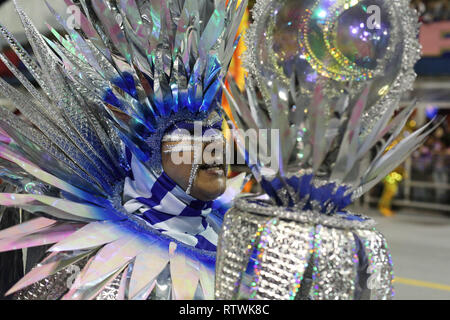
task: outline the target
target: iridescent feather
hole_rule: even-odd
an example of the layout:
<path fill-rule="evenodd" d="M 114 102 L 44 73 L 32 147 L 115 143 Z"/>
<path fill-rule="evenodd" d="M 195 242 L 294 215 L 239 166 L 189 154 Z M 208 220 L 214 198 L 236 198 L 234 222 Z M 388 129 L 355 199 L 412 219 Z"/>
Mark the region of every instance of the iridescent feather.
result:
<path fill-rule="evenodd" d="M 237 7 L 237 0 L 213 3 L 202 0 L 173 1 L 153 0 L 81 1 L 77 8 L 73 0 L 64 0 L 68 7 L 79 9 L 80 29 L 70 29 L 66 15 L 57 12 L 47 5 L 62 27 L 58 28 L 49 27 L 54 39 L 46 38 L 39 33 L 23 10 L 14 3 L 33 51 L 31 56 L 1 24 L 0 32 L 31 74 L 32 80 L 4 56 L 0 58 L 17 78 L 28 93 L 24 93 L 0 79 L 0 94 L 11 100 L 22 114 L 20 118 L 5 110 L 1 110 L 0 131 L 0 167 L 8 173 L 3 175 L 20 188 L 16 193 L 0 193 L 0 205 L 20 207 L 41 217 L 21 225 L 0 232 L 0 250 L 51 244 L 50 255 L 10 290 L 11 294 L 85 259 L 89 260 L 63 299 L 94 299 L 120 276 L 118 299 L 147 299 L 155 284 L 155 280 L 170 262 L 175 298 L 193 298 L 199 284 L 206 298 L 213 295 L 213 258 L 204 259 L 197 249 L 185 247 L 160 234 L 139 217 L 127 214 L 121 203 L 121 194 L 124 181 L 131 168 L 126 160 L 125 145 L 140 161 L 134 173 L 143 172 L 138 182 L 144 189 L 150 180 L 147 169 L 158 170 L 150 160 L 159 158 L 157 152 L 160 135 L 174 119 L 205 119 L 211 111 L 220 108 L 221 84 L 229 64 L 235 44 L 235 36 L 247 2 Z M 221 208 L 229 207 L 229 202 L 243 183 L 244 176 L 239 178 L 219 204 Z M 31 183 L 26 189 L 22 183 L 26 181 Z"/>

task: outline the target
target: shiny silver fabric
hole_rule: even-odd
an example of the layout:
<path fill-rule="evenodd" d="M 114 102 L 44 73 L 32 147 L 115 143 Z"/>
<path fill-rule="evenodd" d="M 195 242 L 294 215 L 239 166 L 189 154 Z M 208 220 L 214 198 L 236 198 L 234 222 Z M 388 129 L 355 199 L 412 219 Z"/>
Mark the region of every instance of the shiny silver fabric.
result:
<path fill-rule="evenodd" d="M 245 198 L 239 200 L 231 211 L 226 216 L 218 247 L 218 261 L 216 269 L 216 299 L 253 299 L 288 300 L 300 299 L 323 300 L 380 299 L 391 299 L 393 295 L 392 281 L 393 277 L 393 267 L 388 248 L 384 237 L 373 228 L 373 220 L 360 216 L 355 220 L 348 220 L 355 216 L 348 214 L 330 216 L 315 212 L 295 212 L 304 219 L 286 219 L 288 209 L 275 206 L 254 198 Z"/>
<path fill-rule="evenodd" d="M 78 270 L 82 270 L 82 269 L 89 259 L 86 258 L 81 261 L 69 266 L 53 275 L 33 284 L 30 286 L 14 294 L 13 299 L 16 300 L 60 300 L 68 291 L 70 286 L 75 279 Z"/>
<path fill-rule="evenodd" d="M 83 269 L 89 260 L 87 258 L 62 270 L 54 275 L 40 281 L 20 291 L 13 296 L 13 300 L 60 300 L 69 290 L 70 285 L 72 285 L 79 271 Z M 172 282 L 170 277 L 169 264 L 164 271 L 158 277 L 156 283 L 148 300 L 172 300 Z M 95 296 L 94 300 L 124 300 L 126 293 L 121 291 L 121 284 L 123 280 L 121 275 L 115 278 L 100 292 Z M 203 297 L 201 290 L 197 290 L 195 299 L 202 299 Z"/>

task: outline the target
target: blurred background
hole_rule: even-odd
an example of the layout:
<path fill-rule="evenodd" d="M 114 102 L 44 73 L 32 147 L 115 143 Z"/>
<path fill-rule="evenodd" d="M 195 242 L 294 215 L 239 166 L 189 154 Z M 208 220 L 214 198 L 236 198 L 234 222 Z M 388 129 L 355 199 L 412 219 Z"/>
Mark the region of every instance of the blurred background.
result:
<path fill-rule="evenodd" d="M 395 267 L 395 276 L 396 299 L 450 299 L 450 116 L 430 137 L 426 143 L 368 194 L 355 204 L 352 210 L 372 216 L 378 223 L 378 228 L 386 237 L 390 245 Z M 418 110 L 412 115 L 403 131 L 403 137 L 410 134 L 429 120 L 437 116 L 450 114 L 450 0 L 412 0 L 411 5 L 416 8 L 421 17 L 420 41 L 423 47 L 423 57 L 416 66 L 418 77 L 413 91 L 403 97 L 402 106 L 408 105 L 412 100 L 417 99 Z M 58 25 L 49 12 L 42 0 L 17 0 L 44 34 L 49 34 L 46 22 L 55 27 Z M 28 49 L 19 19 L 14 12 L 12 2 L 8 0 L 0 0 L 0 22 L 8 28 L 24 45 Z M 231 73 L 240 87 L 244 87 L 245 72 L 242 67 L 240 57 L 246 48 L 241 40 L 230 68 Z M 0 50 L 21 69 L 25 69 L 13 52 L 6 47 L 4 41 L 0 38 Z M 16 80 L 0 61 L 0 76 L 16 85 Z M 64 1 L 56 0 L 48 0 L 58 12 L 65 12 Z M 249 9 L 241 25 L 241 33 L 245 31 L 253 17 Z M 0 105 L 14 110 L 14 106 L 0 96 Z M 250 181 L 246 188 L 247 193 L 258 191 Z M 231 175 L 239 173 L 243 167 L 233 167 Z M 255 1 L 250 0 L 250 10 Z"/>

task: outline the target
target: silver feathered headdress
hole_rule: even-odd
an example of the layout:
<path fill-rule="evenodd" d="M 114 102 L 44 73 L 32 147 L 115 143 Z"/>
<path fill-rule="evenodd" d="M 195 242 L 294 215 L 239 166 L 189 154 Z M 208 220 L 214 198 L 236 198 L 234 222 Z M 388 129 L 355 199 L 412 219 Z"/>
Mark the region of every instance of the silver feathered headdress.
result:
<path fill-rule="evenodd" d="M 138 158 L 158 173 L 161 171 L 160 142 L 165 130 L 175 122 L 205 120 L 214 110 L 218 111 L 221 103 L 221 92 L 220 83 L 226 73 L 234 51 L 236 33 L 247 3 L 243 0 L 239 7 L 235 1 L 182 0 L 164 1 L 106 0 L 80 1 L 76 4 L 70 0 L 66 0 L 69 16 L 63 17 L 57 13 L 46 3 L 68 35 L 64 36 L 50 28 L 58 42 L 41 36 L 21 8 L 17 9 L 36 58 L 30 57 L 4 27 L 0 26 L 0 31 L 25 64 L 27 68 L 43 90 L 43 94 L 36 91 L 5 57 L 1 58 L 12 70 L 37 101 L 30 104 L 29 96 L 21 94 L 4 82 L 0 82 L 4 94 L 14 102 L 22 113 L 40 128 L 42 123 L 41 116 L 47 117 L 71 138 L 70 124 L 78 125 L 82 121 L 89 137 L 94 137 L 101 133 L 98 122 L 106 122 L 108 127 L 115 127 L 120 137 Z M 66 104 L 71 112 L 60 117 L 59 104 Z M 47 134 L 57 137 L 58 133 L 48 129 Z M 98 121 L 92 117 L 92 113 L 103 118 Z M 87 141 L 93 144 L 101 141 Z"/>
<path fill-rule="evenodd" d="M 216 299 L 358 299 L 362 298 L 392 299 L 393 262 L 386 241 L 375 228 L 373 219 L 347 211 L 348 206 L 398 166 L 416 148 L 421 144 L 434 127 L 432 121 L 403 139 L 397 139 L 415 108 L 414 103 L 399 111 L 401 95 L 412 87 L 415 77 L 413 66 L 420 57 L 420 46 L 417 39 L 417 15 L 409 6 L 409 0 L 303 0 L 258 0 L 253 11 L 254 22 L 248 31 L 246 62 L 250 74 L 244 94 L 230 81 L 230 94 L 226 91 L 236 127 L 272 134 L 273 140 L 260 135 L 257 153 L 245 144 L 245 131 L 233 130 L 237 144 L 251 169 L 266 194 L 261 197 L 251 196 L 239 199 L 225 217 L 219 241 L 216 274 Z M 372 23 L 369 13 L 378 11 L 381 22 Z"/>
<path fill-rule="evenodd" d="M 433 124 L 429 123 L 406 138 L 394 148 L 388 148 L 401 132 L 407 120 L 415 109 L 415 102 L 397 113 L 402 95 L 411 89 L 416 76 L 413 67 L 420 57 L 420 45 L 417 39 L 418 25 L 416 12 L 408 7 L 408 0 L 391 3 L 383 0 L 369 1 L 334 1 L 310 0 L 299 3 L 292 0 L 273 1 L 262 0 L 257 2 L 253 11 L 254 21 L 246 37 L 248 49 L 245 55 L 245 63 L 250 72 L 243 95 L 230 80 L 230 92 L 226 92 L 230 101 L 235 123 L 242 129 L 260 129 L 279 130 L 280 138 L 272 145 L 269 140 L 267 146 L 260 143 L 258 153 L 248 153 L 242 136 L 236 138 L 255 175 L 269 194 L 279 204 L 288 205 L 299 204 L 308 208 L 312 205 L 325 212 L 334 212 L 345 207 L 370 189 L 404 160 L 425 138 L 433 129 Z M 338 196 L 325 203 L 319 200 L 309 191 L 305 194 L 299 193 L 301 179 L 314 190 L 328 185 L 326 192 Z M 381 27 L 372 29 L 365 26 L 369 3 L 378 5 L 382 13 Z M 278 172 L 267 173 L 264 168 L 274 164 L 264 162 L 271 153 L 279 155 L 277 166 Z M 356 34 L 348 39 L 343 36 L 349 28 Z M 364 45 L 370 49 L 361 53 L 356 50 Z M 372 150 L 377 155 L 367 162 Z"/>

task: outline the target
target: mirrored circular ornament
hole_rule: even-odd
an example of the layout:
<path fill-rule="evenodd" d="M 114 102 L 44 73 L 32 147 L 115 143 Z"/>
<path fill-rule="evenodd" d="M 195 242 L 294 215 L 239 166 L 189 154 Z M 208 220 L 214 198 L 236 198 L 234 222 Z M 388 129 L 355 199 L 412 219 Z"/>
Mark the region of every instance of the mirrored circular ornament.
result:
<path fill-rule="evenodd" d="M 270 102 L 271 85 L 275 80 L 292 89 L 293 82 L 297 94 L 304 105 L 310 105 L 315 86 L 320 83 L 331 102 L 337 101 L 344 91 L 349 92 L 351 97 L 357 98 L 368 84 L 372 83 L 364 116 L 363 128 L 371 126 L 383 113 L 387 104 L 397 102 L 403 92 L 410 89 L 415 78 L 413 67 L 420 57 L 420 46 L 417 39 L 418 26 L 417 16 L 407 0 L 258 0 L 253 12 L 254 22 L 247 35 L 247 66 L 250 72 L 256 79 L 266 101 Z"/>

